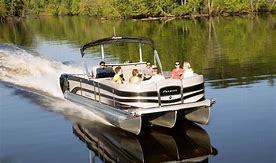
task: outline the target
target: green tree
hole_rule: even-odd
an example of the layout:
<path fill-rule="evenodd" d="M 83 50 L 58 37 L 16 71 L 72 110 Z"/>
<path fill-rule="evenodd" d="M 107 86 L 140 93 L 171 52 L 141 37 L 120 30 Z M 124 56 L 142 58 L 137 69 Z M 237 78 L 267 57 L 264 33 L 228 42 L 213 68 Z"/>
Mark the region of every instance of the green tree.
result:
<path fill-rule="evenodd" d="M 245 13 L 264 11 L 272 11 L 276 10 L 275 4 L 276 0 L 0 0 L 0 14 L 1 20 L 7 16 L 18 16 L 47 14 L 48 15 L 85 15 L 103 17 L 111 17 L 134 18 L 140 18 L 154 16 L 171 16 L 175 15 L 178 16 L 203 14 L 214 15 L 218 15 L 226 13 Z"/>
<path fill-rule="evenodd" d="M 243 0 L 224 0 L 224 3 L 226 11 L 232 13 L 236 12 L 240 12 L 244 11 L 249 8 L 249 5 L 247 1 Z"/>
<path fill-rule="evenodd" d="M 147 7 L 148 3 L 147 2 L 149 1 L 145 0 L 129 0 L 129 1 L 131 8 L 132 16 L 138 16 L 142 15 L 144 16 L 149 15 L 149 8 Z"/>
<path fill-rule="evenodd" d="M 174 1 L 168 0 L 153 0 L 147 5 L 149 5 L 150 11 L 153 15 L 160 16 L 169 16 L 172 14 L 170 14 L 175 7 L 176 7 L 176 3 L 172 2 Z"/>
<path fill-rule="evenodd" d="M 4 0 L 0 0 L 0 22 L 3 22 L 7 14 L 6 6 L 4 2 Z"/>
<path fill-rule="evenodd" d="M 80 4 L 80 0 L 72 0 L 71 3 L 70 9 L 70 13 L 73 15 L 78 15 L 79 13 Z"/>
<path fill-rule="evenodd" d="M 19 0 L 4 0 L 5 4 L 6 4 L 7 14 L 7 15 L 14 16 L 22 16 L 22 12 L 23 6 L 24 5 L 23 1 Z"/>

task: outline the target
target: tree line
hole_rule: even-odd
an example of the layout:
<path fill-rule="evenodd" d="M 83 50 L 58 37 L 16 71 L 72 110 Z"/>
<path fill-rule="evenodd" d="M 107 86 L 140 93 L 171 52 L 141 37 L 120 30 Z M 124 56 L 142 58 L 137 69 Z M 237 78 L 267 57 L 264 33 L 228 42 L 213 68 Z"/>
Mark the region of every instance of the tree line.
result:
<path fill-rule="evenodd" d="M 276 0 L 0 0 L 0 17 L 2 21 L 5 17 L 14 16 L 22 17 L 30 15 L 84 15 L 115 18 L 144 18 L 149 17 L 172 16 L 184 16 L 199 15 L 197 16 L 206 15 L 204 16 L 220 15 L 239 14 L 244 13 L 269 12 L 275 11 L 276 7 Z"/>

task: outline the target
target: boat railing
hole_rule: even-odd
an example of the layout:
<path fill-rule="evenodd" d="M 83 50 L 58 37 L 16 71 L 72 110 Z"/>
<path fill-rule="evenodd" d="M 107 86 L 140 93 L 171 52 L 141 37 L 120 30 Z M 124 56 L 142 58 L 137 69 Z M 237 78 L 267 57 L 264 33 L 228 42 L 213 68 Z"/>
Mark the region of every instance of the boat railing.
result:
<path fill-rule="evenodd" d="M 116 106 L 117 100 L 116 90 L 126 92 L 133 92 L 140 93 L 138 92 L 156 91 L 157 93 L 157 102 L 159 102 L 155 105 L 161 107 L 163 106 L 162 101 L 163 95 L 161 95 L 160 90 L 166 87 L 169 87 L 176 84 L 180 87 L 179 97 L 181 98 L 180 103 L 185 103 L 184 100 L 184 96 L 186 96 L 184 90 L 183 85 L 192 85 L 189 83 L 194 83 L 199 84 L 203 82 L 203 78 L 202 75 L 199 75 L 195 74 L 194 77 L 188 79 L 188 78 L 184 80 L 171 79 L 161 80 L 160 82 L 154 83 L 155 82 L 149 83 L 142 83 L 138 85 L 136 84 L 127 83 L 120 85 L 117 84 L 112 82 L 112 78 L 108 78 L 90 79 L 84 78 L 81 76 L 87 76 L 84 74 L 70 74 L 77 77 L 79 78 L 79 80 L 80 94 L 83 95 L 83 85 L 88 83 L 84 80 L 86 80 L 90 81 L 93 86 L 92 88 L 94 93 L 93 92 L 94 99 L 100 103 L 102 103 L 102 94 L 101 87 L 103 87 L 107 86 L 111 87 L 112 98 L 111 102 L 114 107 Z M 176 81 L 180 81 L 176 83 L 175 84 Z"/>
<path fill-rule="evenodd" d="M 116 66 L 127 66 L 132 65 L 136 66 L 137 65 L 146 64 L 146 62 L 132 62 L 128 63 L 129 62 L 125 63 L 106 63 L 106 66 L 113 66 L 111 67 Z"/>
<path fill-rule="evenodd" d="M 83 73 L 81 74 L 71 74 L 69 75 L 75 76 L 82 77 L 80 76 L 85 76 L 87 75 Z"/>

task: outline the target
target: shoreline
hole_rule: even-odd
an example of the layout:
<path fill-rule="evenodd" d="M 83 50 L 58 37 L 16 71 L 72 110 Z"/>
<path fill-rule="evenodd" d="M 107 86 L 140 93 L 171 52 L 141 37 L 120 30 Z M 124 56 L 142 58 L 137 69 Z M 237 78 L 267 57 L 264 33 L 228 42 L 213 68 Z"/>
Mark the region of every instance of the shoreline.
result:
<path fill-rule="evenodd" d="M 101 17 L 85 15 L 53 15 L 47 14 L 31 15 L 21 16 L 23 17 L 15 16 L 7 16 L 3 18 L 1 16 L 0 20 L 0 24 L 1 23 L 18 22 L 25 19 L 29 18 L 40 19 L 38 18 L 49 17 L 90 17 L 95 18 L 99 20 L 139 20 L 146 21 L 163 20 L 182 19 L 189 19 L 204 18 L 208 18 L 213 17 L 211 18 L 222 17 L 235 17 L 252 16 L 269 15 L 276 14 L 276 11 L 261 11 L 259 12 L 244 12 L 226 13 L 226 12 L 219 14 L 211 14 L 213 15 L 205 14 L 190 14 L 179 16 L 174 15 L 160 16 L 154 16 L 134 17 Z"/>

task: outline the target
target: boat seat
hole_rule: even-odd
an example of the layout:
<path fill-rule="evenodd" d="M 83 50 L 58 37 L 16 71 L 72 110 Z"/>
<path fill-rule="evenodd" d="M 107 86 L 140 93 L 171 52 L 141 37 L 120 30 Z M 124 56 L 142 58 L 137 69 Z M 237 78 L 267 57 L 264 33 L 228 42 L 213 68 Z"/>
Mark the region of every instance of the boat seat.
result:
<path fill-rule="evenodd" d="M 112 67 L 107 67 L 102 70 L 98 67 L 97 67 L 93 69 L 92 70 L 92 74 L 96 74 L 95 77 L 96 78 L 105 78 L 114 77 L 115 73 Z"/>

